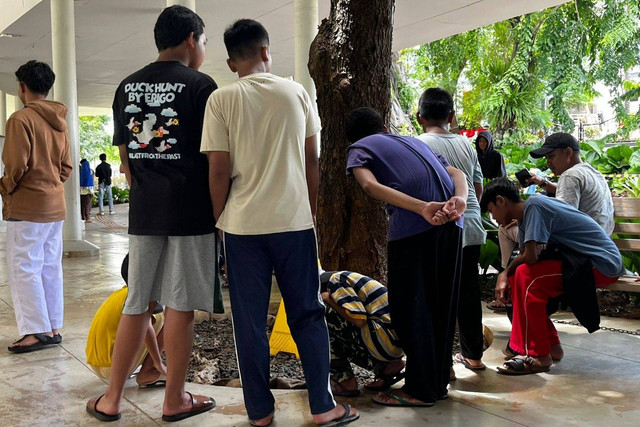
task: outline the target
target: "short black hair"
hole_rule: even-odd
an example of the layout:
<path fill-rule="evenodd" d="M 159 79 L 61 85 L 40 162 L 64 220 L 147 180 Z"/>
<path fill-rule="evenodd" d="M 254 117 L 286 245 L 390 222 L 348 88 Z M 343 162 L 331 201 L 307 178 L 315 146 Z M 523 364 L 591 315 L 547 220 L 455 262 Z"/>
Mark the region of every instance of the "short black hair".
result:
<path fill-rule="evenodd" d="M 107 157 L 105 153 L 103 153 L 99 155 L 99 159 L 102 161 L 106 161 Z"/>
<path fill-rule="evenodd" d="M 443 89 L 439 88 L 428 88 L 421 96 L 419 102 L 419 113 L 422 118 L 429 120 L 446 120 L 451 112 L 454 110 L 454 106 L 453 99 L 450 93 Z"/>
<path fill-rule="evenodd" d="M 379 112 L 369 107 L 361 107 L 352 111 L 347 117 L 345 121 L 345 129 L 347 140 L 353 143 L 365 137 L 382 132 L 384 129 L 384 120 Z"/>
<path fill-rule="evenodd" d="M 522 200 L 518 189 L 514 183 L 505 177 L 502 177 L 491 180 L 483 191 L 480 206 L 483 213 L 488 210 L 488 205 L 490 202 L 495 204 L 497 200 L 497 196 L 501 196 L 515 203 L 516 203 Z"/>
<path fill-rule="evenodd" d="M 229 58 L 233 60 L 243 60 L 257 55 L 262 47 L 269 44 L 269 35 L 263 25 L 256 21 L 251 19 L 240 19 L 235 22 L 224 31 L 224 43 L 226 47 Z"/>
<path fill-rule="evenodd" d="M 55 81 L 55 75 L 51 68 L 48 64 L 34 60 L 31 60 L 19 67 L 15 74 L 19 82 L 25 84 L 30 91 L 42 95 L 48 95 L 49 92 Z"/>
<path fill-rule="evenodd" d="M 204 23 L 200 16 L 190 9 L 186 7 L 178 5 L 174 5 L 164 9 L 159 16 L 154 27 L 154 40 L 159 53 L 168 48 L 179 46 L 183 41 L 187 39 L 192 32 L 194 33 L 194 39 L 197 41 L 204 32 Z"/>

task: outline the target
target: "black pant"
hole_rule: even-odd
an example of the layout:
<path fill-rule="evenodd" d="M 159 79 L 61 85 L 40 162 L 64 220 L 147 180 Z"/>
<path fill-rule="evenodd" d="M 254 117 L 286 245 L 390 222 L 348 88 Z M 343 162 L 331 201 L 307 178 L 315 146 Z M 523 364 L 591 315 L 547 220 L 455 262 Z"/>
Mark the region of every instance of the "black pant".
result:
<path fill-rule="evenodd" d="M 481 294 L 478 279 L 478 263 L 480 255 L 481 245 L 473 245 L 463 248 L 463 254 L 459 302 L 458 309 L 458 323 L 461 347 L 461 354 L 466 358 L 477 360 L 482 358 L 484 341 L 483 334 L 481 299 Z"/>
<path fill-rule="evenodd" d="M 415 398 L 427 402 L 434 402 L 439 398 L 446 397 L 458 299 L 461 264 L 461 230 L 452 222 L 409 237 L 389 242 L 388 249 L 388 293 L 392 322 L 406 355 L 406 376 L 403 391 Z"/>

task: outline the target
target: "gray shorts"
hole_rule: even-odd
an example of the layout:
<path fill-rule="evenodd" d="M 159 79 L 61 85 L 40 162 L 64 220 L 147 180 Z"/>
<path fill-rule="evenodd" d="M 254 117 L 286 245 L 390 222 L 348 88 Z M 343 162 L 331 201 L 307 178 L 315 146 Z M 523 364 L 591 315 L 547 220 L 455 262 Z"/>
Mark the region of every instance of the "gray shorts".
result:
<path fill-rule="evenodd" d="M 130 255 L 128 280 L 129 290 L 123 311 L 124 314 L 133 315 L 141 314 L 148 310 L 149 303 L 154 301 L 178 311 L 202 310 L 213 313 L 216 266 L 215 233 L 193 236 L 151 236 L 129 235 L 129 251 Z"/>

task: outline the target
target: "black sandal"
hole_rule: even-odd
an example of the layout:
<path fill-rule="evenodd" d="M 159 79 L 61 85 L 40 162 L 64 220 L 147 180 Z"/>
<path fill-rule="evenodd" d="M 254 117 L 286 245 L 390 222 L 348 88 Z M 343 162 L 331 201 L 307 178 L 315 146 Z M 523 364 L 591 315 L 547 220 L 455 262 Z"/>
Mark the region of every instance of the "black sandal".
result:
<path fill-rule="evenodd" d="M 502 367 L 497 367 L 498 373 L 504 375 L 516 376 L 517 375 L 525 375 L 542 373 L 550 371 L 550 366 L 542 366 L 533 363 L 533 359 L 529 357 L 525 357 L 523 358 L 515 358 L 504 363 Z"/>
<path fill-rule="evenodd" d="M 405 378 L 405 374 L 404 370 L 393 374 L 385 374 L 381 371 L 376 373 L 376 378 L 374 382 L 378 380 L 383 380 L 382 384 L 378 386 L 367 385 L 363 386 L 368 390 L 375 391 L 385 391 L 395 384 L 401 380 Z"/>
<path fill-rule="evenodd" d="M 20 346 L 9 346 L 7 351 L 14 353 L 25 353 L 34 351 L 42 349 L 48 346 L 58 344 L 56 338 L 52 337 L 42 334 L 27 334 L 12 344 L 19 344 L 24 341 L 27 337 L 32 336 L 39 340 L 32 344 L 28 345 Z M 61 336 L 60 341 L 61 343 Z"/>

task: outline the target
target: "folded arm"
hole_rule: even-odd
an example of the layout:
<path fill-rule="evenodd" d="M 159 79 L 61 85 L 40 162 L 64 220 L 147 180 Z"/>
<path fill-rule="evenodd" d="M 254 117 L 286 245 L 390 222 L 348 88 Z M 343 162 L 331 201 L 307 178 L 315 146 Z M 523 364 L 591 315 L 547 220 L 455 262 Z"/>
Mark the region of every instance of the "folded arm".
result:
<path fill-rule="evenodd" d="M 441 225 L 445 223 L 447 219 L 435 214 L 444 207 L 445 202 L 428 202 L 420 200 L 394 189 L 379 183 L 371 171 L 363 167 L 357 167 L 353 169 L 353 173 L 356 179 L 365 192 L 372 197 L 390 204 L 410 211 L 422 216 L 426 220 L 433 225 Z"/>

